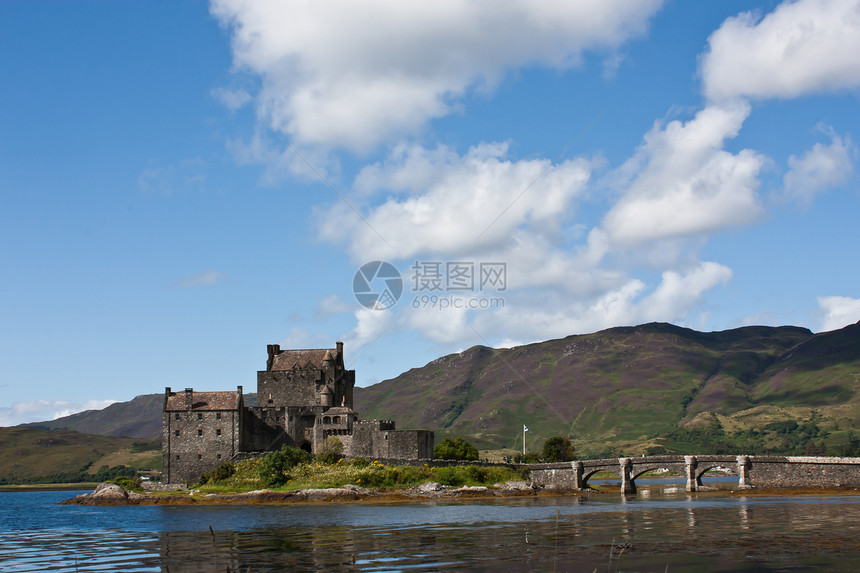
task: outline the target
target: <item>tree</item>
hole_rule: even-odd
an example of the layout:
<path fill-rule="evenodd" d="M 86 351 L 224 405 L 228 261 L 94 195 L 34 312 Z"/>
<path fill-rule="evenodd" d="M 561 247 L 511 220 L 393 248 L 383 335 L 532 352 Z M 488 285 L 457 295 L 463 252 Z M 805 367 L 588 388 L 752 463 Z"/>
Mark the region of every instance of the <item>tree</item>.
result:
<path fill-rule="evenodd" d="M 336 464 L 341 457 L 343 450 L 343 444 L 340 439 L 334 436 L 329 436 L 320 446 L 315 456 L 318 461 L 329 464 Z"/>
<path fill-rule="evenodd" d="M 463 460 L 477 460 L 479 456 L 478 450 L 469 442 L 458 436 L 452 440 L 450 438 L 446 438 L 440 443 L 435 446 L 434 451 L 434 457 L 437 459 Z"/>
<path fill-rule="evenodd" d="M 555 436 L 548 439 L 544 444 L 542 454 L 543 461 L 548 462 L 556 462 L 571 461 L 575 459 L 575 453 L 574 448 L 570 441 L 567 437 L 559 436 Z"/>
<path fill-rule="evenodd" d="M 269 453 L 260 460 L 260 464 L 258 470 L 259 477 L 267 487 L 277 486 L 282 485 L 287 482 L 290 478 L 288 471 L 298 464 L 310 462 L 312 458 L 311 454 L 301 449 L 288 446 L 283 446 L 281 450 Z"/>

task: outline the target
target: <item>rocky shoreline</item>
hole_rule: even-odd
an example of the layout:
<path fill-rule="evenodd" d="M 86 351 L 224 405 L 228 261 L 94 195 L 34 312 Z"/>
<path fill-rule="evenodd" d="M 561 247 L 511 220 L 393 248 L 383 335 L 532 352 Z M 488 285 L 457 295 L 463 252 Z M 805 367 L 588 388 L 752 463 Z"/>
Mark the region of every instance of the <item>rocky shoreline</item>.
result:
<path fill-rule="evenodd" d="M 414 487 L 392 490 L 374 490 L 351 484 L 334 488 L 306 489 L 290 491 L 275 491 L 266 489 L 237 493 L 202 493 L 198 490 L 147 491 L 143 493 L 127 490 L 116 484 L 103 483 L 98 485 L 92 493 L 84 493 L 60 503 L 66 505 L 178 505 L 201 504 L 238 504 L 261 503 L 270 504 L 304 502 L 355 501 L 368 499 L 379 500 L 401 500 L 473 497 L 501 497 L 535 495 L 542 489 L 530 483 L 522 481 L 512 481 L 504 484 L 496 484 L 492 487 L 482 486 L 470 486 L 452 487 L 430 482 Z"/>

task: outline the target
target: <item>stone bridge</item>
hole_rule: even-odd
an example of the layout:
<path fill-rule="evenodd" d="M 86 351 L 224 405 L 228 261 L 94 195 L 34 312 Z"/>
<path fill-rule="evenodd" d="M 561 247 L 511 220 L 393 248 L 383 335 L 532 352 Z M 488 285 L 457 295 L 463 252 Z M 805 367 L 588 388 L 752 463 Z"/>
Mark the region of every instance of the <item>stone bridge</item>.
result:
<path fill-rule="evenodd" d="M 860 458 L 761 456 L 725 456 L 713 455 L 679 456 L 656 456 L 592 460 L 530 465 L 531 481 L 537 485 L 567 489 L 584 489 L 588 487 L 588 480 L 598 471 L 607 471 L 617 474 L 621 482 L 621 492 L 636 493 L 636 478 L 651 470 L 664 469 L 672 470 L 686 478 L 686 490 L 691 492 L 703 490 L 701 479 L 706 472 L 717 467 L 727 468 L 729 475 L 738 475 L 740 489 L 757 488 L 821 488 L 860 487 Z"/>

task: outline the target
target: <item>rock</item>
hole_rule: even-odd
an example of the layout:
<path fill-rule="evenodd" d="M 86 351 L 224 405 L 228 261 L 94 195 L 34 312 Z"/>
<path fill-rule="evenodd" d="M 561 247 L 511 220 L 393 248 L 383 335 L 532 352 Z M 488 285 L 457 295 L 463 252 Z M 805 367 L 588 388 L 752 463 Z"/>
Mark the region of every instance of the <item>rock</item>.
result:
<path fill-rule="evenodd" d="M 452 493 L 458 494 L 465 493 L 484 493 L 490 490 L 485 486 L 462 486 L 462 487 L 452 490 Z"/>
<path fill-rule="evenodd" d="M 443 488 L 439 483 L 435 482 L 426 482 L 418 485 L 418 491 L 422 493 L 428 493 L 441 491 Z"/>
<path fill-rule="evenodd" d="M 337 488 L 307 489 L 296 492 L 296 495 L 307 499 L 316 500 L 343 498 L 348 498 L 355 499 L 370 493 L 368 490 L 354 485 Z"/>
<path fill-rule="evenodd" d="M 128 499 L 128 493 L 120 486 L 115 484 L 101 483 L 96 488 L 91 495 L 91 498 L 105 500 L 123 500 Z"/>
<path fill-rule="evenodd" d="M 530 491 L 534 490 L 533 484 L 523 481 L 508 481 L 503 486 L 505 490 L 512 491 Z"/>

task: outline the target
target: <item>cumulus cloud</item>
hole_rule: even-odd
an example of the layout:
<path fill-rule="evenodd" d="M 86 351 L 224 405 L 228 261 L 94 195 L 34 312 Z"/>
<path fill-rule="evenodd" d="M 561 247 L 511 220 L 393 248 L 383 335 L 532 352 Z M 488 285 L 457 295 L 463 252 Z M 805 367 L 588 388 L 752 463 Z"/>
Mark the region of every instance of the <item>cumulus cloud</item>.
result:
<path fill-rule="evenodd" d="M 740 97 L 767 98 L 791 98 L 806 94 L 856 88 L 860 83 L 860 8 L 859 0 L 800 0 L 795 2 L 784 2 L 763 18 L 748 12 L 726 20 L 708 39 L 708 50 L 701 59 L 701 72 L 705 95 L 712 100 Z"/>
<path fill-rule="evenodd" d="M 821 325 L 819 331 L 830 331 L 842 328 L 847 325 L 856 323 L 860 318 L 860 299 L 856 299 L 842 296 L 826 296 L 817 299 L 822 316 Z"/>
<path fill-rule="evenodd" d="M 822 129 L 832 137 L 829 145 L 818 143 L 798 157 L 793 155 L 788 158 L 789 170 L 784 177 L 784 194 L 786 198 L 807 204 L 811 202 L 814 196 L 846 182 L 854 170 L 854 162 L 857 156 L 857 148 L 847 134 L 844 138 L 835 134 L 832 129 Z"/>
<path fill-rule="evenodd" d="M 510 249 L 517 239 L 513 235 L 524 225 L 537 235 L 560 233 L 562 220 L 570 216 L 573 198 L 583 190 L 590 176 L 591 166 L 587 160 L 577 159 L 554 165 L 546 159 L 512 161 L 505 159 L 506 144 L 485 144 L 472 147 L 463 157 L 443 145 L 431 151 L 418 146 L 398 148 L 385 162 L 364 168 L 356 180 L 356 187 L 365 192 L 389 191 L 390 195 L 381 205 L 371 207 L 363 222 L 347 205 L 337 205 L 320 217 L 320 234 L 323 239 L 345 244 L 356 263 L 376 259 L 402 259 L 430 253 L 460 254 L 494 249 L 503 246 Z"/>
<path fill-rule="evenodd" d="M 258 108 L 279 129 L 298 143 L 340 147 L 361 151 L 418 131 L 429 121 L 451 113 L 468 90 L 491 90 L 507 72 L 528 64 L 562 68 L 578 65 L 585 50 L 597 49 L 613 54 L 626 40 L 644 33 L 650 18 L 662 4 L 662 0 L 585 0 L 577 2 L 557 2 L 553 0 L 520 0 L 488 4 L 465 1 L 431 2 L 321 0 L 302 4 L 238 0 L 212 0 L 211 11 L 231 33 L 235 67 L 260 76 L 263 85 L 257 97 Z"/>
<path fill-rule="evenodd" d="M 185 277 L 177 281 L 177 286 L 189 288 L 196 287 L 206 287 L 211 286 L 222 280 L 226 275 L 220 271 L 216 270 L 209 270 L 207 271 L 186 277 Z"/>
<path fill-rule="evenodd" d="M 12 426 L 24 423 L 46 421 L 56 419 L 87 410 L 99 410 L 117 402 L 116 400 L 97 400 L 91 399 L 84 402 L 76 401 L 59 401 L 39 400 L 27 402 L 17 402 L 8 407 L 0 407 L 0 426 Z"/>
<path fill-rule="evenodd" d="M 725 151 L 723 147 L 725 140 L 736 136 L 750 111 L 749 105 L 740 100 L 725 105 L 705 107 L 689 122 L 673 121 L 664 126 L 658 123 L 644 138 L 644 142 L 634 155 L 615 174 L 615 183 L 623 195 L 605 216 L 602 226 L 611 242 L 618 244 L 631 244 L 714 232 L 727 227 L 749 224 L 761 215 L 762 209 L 756 196 L 758 175 L 765 158 L 751 150 L 743 150 L 736 154 Z"/>

